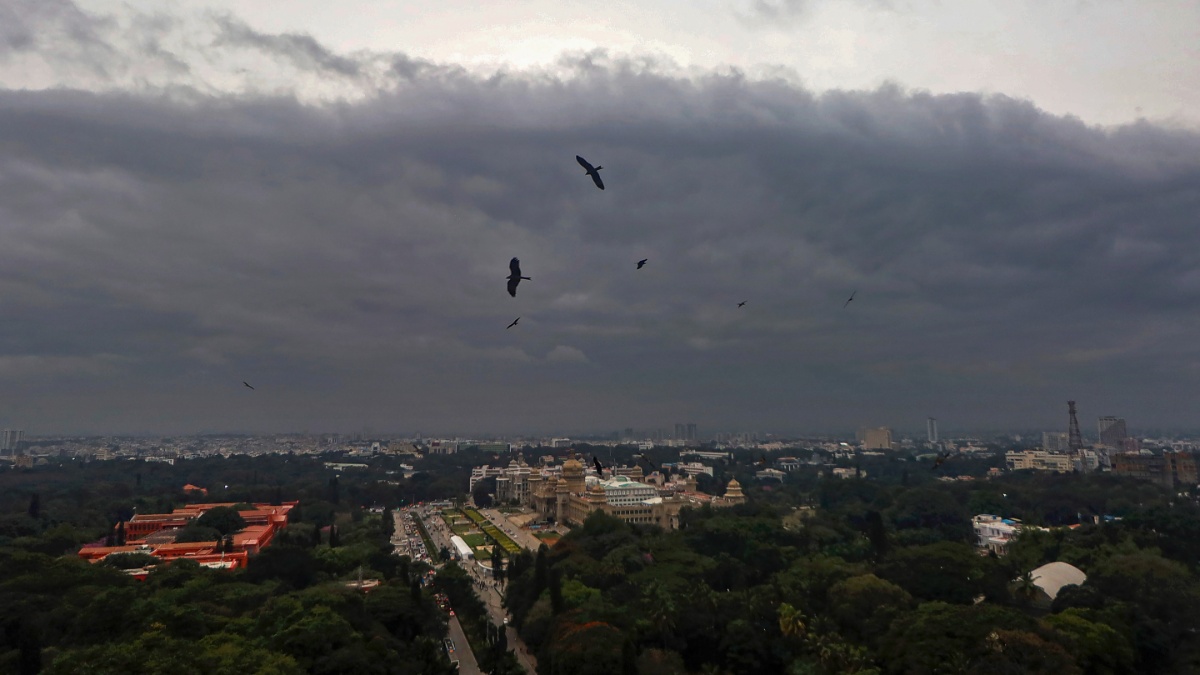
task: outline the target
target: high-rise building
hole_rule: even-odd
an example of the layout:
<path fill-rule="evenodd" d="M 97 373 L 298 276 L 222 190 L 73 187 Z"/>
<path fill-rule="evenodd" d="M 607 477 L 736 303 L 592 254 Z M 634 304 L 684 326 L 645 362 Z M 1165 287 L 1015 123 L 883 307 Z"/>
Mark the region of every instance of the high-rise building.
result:
<path fill-rule="evenodd" d="M 1065 452 L 1069 450 L 1069 434 L 1066 432 L 1042 432 L 1042 448 L 1051 452 Z"/>
<path fill-rule="evenodd" d="M 23 440 L 23 430 L 4 429 L 0 434 L 0 451 L 9 453 L 10 457 L 15 455 Z"/>
<path fill-rule="evenodd" d="M 892 433 L 890 429 L 886 427 L 871 428 L 860 430 L 858 435 L 866 450 L 888 450 L 892 449 Z"/>
<path fill-rule="evenodd" d="M 684 424 L 680 423 L 675 423 L 674 428 L 674 438 L 677 440 L 686 440 L 686 428 Z"/>
<path fill-rule="evenodd" d="M 927 420 L 927 432 L 928 442 L 935 445 L 938 441 L 937 419 L 930 417 Z"/>
<path fill-rule="evenodd" d="M 697 440 L 697 423 L 688 423 L 686 426 L 686 440 L 693 441 Z"/>
<path fill-rule="evenodd" d="M 1122 449 L 1124 445 L 1124 439 L 1128 437 L 1125 419 L 1111 416 L 1101 416 L 1098 421 L 1099 437 L 1099 444 L 1106 447 L 1113 448 Z"/>

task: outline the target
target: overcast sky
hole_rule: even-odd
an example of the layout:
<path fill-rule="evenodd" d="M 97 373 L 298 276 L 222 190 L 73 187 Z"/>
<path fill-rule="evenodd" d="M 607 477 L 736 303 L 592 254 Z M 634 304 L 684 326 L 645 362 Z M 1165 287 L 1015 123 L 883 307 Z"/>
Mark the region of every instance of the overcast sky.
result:
<path fill-rule="evenodd" d="M 0 0 L 0 423 L 34 435 L 67 432 L 321 431 L 548 432 L 658 428 L 691 421 L 708 431 L 822 432 L 880 425 L 916 430 L 932 415 L 947 429 L 1065 428 L 1066 399 L 1077 400 L 1086 436 L 1100 414 L 1125 416 L 1133 428 L 1196 428 L 1200 397 L 1200 5 L 1191 1 L 938 2 L 918 0 L 789 0 L 610 2 L 596 10 L 561 2 L 428 3 Z M 573 160 L 578 153 L 601 165 L 608 190 L 598 191 Z M 513 255 L 531 279 L 511 299 L 503 287 Z"/>

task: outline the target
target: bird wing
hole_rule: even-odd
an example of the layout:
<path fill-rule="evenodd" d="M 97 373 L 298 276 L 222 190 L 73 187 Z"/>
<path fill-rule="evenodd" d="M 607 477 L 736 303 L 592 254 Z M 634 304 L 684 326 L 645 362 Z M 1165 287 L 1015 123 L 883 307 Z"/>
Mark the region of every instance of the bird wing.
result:
<path fill-rule="evenodd" d="M 590 173 L 594 171 L 594 167 L 586 160 L 580 156 L 577 155 L 576 158 L 578 163 Z"/>
<path fill-rule="evenodd" d="M 509 267 L 512 274 L 518 277 L 521 276 L 520 266 L 518 258 L 515 257 L 511 259 Z"/>
<path fill-rule="evenodd" d="M 602 180 L 597 172 L 594 172 L 590 174 L 595 184 L 599 189 L 604 190 L 605 188 Z"/>
<path fill-rule="evenodd" d="M 514 297 L 516 296 L 516 292 L 520 279 L 519 277 L 509 278 L 507 285 L 507 289 L 509 294 Z"/>

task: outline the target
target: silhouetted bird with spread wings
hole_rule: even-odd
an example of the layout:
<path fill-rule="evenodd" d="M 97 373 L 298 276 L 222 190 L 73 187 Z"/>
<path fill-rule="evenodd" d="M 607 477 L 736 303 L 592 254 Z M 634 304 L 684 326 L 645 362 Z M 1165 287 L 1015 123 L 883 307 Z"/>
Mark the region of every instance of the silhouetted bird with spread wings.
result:
<path fill-rule="evenodd" d="M 522 276 L 518 257 L 514 257 L 510 262 L 510 275 L 507 277 L 508 281 L 507 288 L 509 295 L 515 297 L 518 284 L 522 279 L 531 281 L 531 277 Z"/>
<path fill-rule="evenodd" d="M 598 474 L 602 474 L 604 469 L 604 468 L 597 456 L 593 456 L 594 465 Z"/>
<path fill-rule="evenodd" d="M 637 262 L 637 269 L 641 269 L 648 261 L 648 259 L 643 259 Z"/>
<path fill-rule="evenodd" d="M 737 306 L 740 308 L 747 304 L 747 301 L 741 301 L 743 302 L 739 302 Z"/>
<path fill-rule="evenodd" d="M 248 388 L 252 390 L 256 389 L 248 383 L 244 381 L 243 380 L 243 385 Z"/>
<path fill-rule="evenodd" d="M 511 328 L 517 325 L 520 317 L 517 317 L 515 320 L 506 327 L 506 330 Z"/>
<path fill-rule="evenodd" d="M 936 471 L 944 463 L 950 458 L 952 457 L 951 453 L 947 452 L 945 453 L 941 453 L 935 458 L 934 463 L 932 470 Z"/>
<path fill-rule="evenodd" d="M 598 173 L 603 167 L 601 166 L 597 166 L 593 167 L 589 162 L 580 156 L 577 155 L 576 159 L 581 166 L 586 169 L 586 175 L 589 175 L 599 189 L 604 190 L 604 185 Z"/>
<path fill-rule="evenodd" d="M 853 301 L 857 291 L 853 291 L 851 295 L 845 302 L 843 306 L 844 310 L 846 308 L 851 301 Z"/>

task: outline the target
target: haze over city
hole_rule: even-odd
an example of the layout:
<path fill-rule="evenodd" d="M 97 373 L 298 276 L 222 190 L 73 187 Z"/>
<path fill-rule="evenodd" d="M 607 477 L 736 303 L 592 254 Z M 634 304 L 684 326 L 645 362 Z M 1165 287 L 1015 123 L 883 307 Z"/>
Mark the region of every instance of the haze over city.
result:
<path fill-rule="evenodd" d="M 929 415 L 950 429 L 1064 429 L 1066 400 L 1076 400 L 1089 428 L 1100 415 L 1122 415 L 1133 428 L 1193 429 L 1200 321 L 1200 129 L 1200 6 L 1183 2 L 1060 3 L 796 2 L 614 3 L 593 10 L 548 3 L 494 3 L 481 12 L 453 2 L 418 15 L 387 3 L 82 2 L 0 1 L 0 424 L 29 434 L 313 430 L 608 431 L 694 421 L 709 429 L 804 433 L 887 425 L 918 430 Z M 504 292 L 511 257 L 528 277 L 515 298 Z M 596 189 L 573 157 L 603 164 L 604 192 Z"/>

